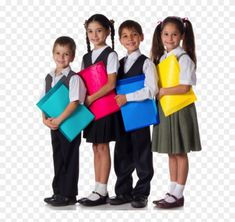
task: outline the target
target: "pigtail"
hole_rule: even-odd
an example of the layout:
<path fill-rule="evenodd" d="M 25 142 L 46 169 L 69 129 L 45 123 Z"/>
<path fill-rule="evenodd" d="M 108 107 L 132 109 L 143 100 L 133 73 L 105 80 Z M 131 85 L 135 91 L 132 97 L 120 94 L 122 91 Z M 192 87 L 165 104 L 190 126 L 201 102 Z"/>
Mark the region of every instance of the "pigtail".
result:
<path fill-rule="evenodd" d="M 187 19 L 182 19 L 182 20 L 184 24 L 184 34 L 183 45 L 182 45 L 184 49 L 193 61 L 195 64 L 196 67 L 197 63 L 195 49 L 195 41 L 193 29 L 191 22 Z"/>
<path fill-rule="evenodd" d="M 110 29 L 111 33 L 110 33 L 112 45 L 112 49 L 114 50 L 114 39 L 115 33 L 114 24 L 114 20 L 110 20 Z"/>
<path fill-rule="evenodd" d="M 95 14 L 92 16 L 87 20 L 86 20 L 84 25 L 86 30 L 86 35 L 87 49 L 89 53 L 91 50 L 90 43 L 87 32 L 88 24 L 91 22 L 95 22 L 93 21 L 100 23 L 106 30 L 110 30 L 111 39 L 112 43 L 112 49 L 114 49 L 114 35 L 115 37 L 114 21 L 112 20 L 110 20 L 105 16 L 101 14 Z"/>
<path fill-rule="evenodd" d="M 87 47 L 87 51 L 90 52 L 91 50 L 90 43 L 87 32 L 88 20 L 85 20 L 84 26 L 86 31 L 86 39 Z"/>
<path fill-rule="evenodd" d="M 86 31 L 86 38 L 87 48 L 87 52 L 90 52 L 91 50 L 90 42 Z"/>
<path fill-rule="evenodd" d="M 165 50 L 163 45 L 162 42 L 161 38 L 162 22 L 159 22 L 159 23 L 156 28 L 153 35 L 152 43 L 151 54 L 151 58 L 156 65 L 160 62 L 160 59 L 163 54 L 164 54 L 164 50 Z"/>

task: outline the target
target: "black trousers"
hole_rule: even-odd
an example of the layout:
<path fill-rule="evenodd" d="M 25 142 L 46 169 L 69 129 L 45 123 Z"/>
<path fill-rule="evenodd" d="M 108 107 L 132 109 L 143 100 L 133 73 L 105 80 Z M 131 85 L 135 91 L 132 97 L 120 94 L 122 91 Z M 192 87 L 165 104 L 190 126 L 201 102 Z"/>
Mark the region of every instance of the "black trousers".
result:
<path fill-rule="evenodd" d="M 79 148 L 81 141 L 81 137 L 80 133 L 72 142 L 69 142 L 59 130 L 51 130 L 51 135 L 53 151 L 54 172 L 54 176 L 52 186 L 54 194 L 59 194 L 63 196 L 70 197 L 75 197 L 78 193 L 78 188 L 77 188 L 79 172 Z"/>
<path fill-rule="evenodd" d="M 126 133 L 116 142 L 114 154 L 114 167 L 117 178 L 115 186 L 115 191 L 116 195 L 125 194 L 130 194 L 134 196 L 143 196 L 147 197 L 150 192 L 150 182 L 153 176 L 153 171 L 152 154 L 151 147 L 150 128 L 146 127 L 130 132 Z M 138 180 L 135 187 L 132 185 L 133 181 L 132 174 L 135 169 L 138 177 Z"/>

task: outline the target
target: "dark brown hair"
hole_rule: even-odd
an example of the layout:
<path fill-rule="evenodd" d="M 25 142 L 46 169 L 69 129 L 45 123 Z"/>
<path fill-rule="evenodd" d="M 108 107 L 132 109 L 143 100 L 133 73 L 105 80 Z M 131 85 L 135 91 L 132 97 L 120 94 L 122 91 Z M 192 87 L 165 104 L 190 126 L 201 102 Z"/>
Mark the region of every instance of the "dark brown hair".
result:
<path fill-rule="evenodd" d="M 111 32 L 111 33 L 112 49 L 114 49 L 114 35 L 115 37 L 114 21 L 112 20 L 110 20 L 105 16 L 101 14 L 94 14 L 94 15 L 90 17 L 86 22 L 85 20 L 85 26 L 86 30 L 87 28 L 89 24 L 89 23 L 93 22 L 97 22 L 101 25 L 107 30 L 110 30 Z M 86 31 L 87 52 L 88 51 L 89 52 L 91 51 L 90 42 Z"/>
<path fill-rule="evenodd" d="M 65 46 L 65 45 L 68 46 L 72 53 L 73 57 L 75 56 L 76 46 L 75 42 L 71 37 L 65 36 L 60 36 L 62 37 L 58 37 L 55 41 L 53 46 L 53 50 L 52 51 L 54 52 L 56 46 L 58 45 Z"/>
<path fill-rule="evenodd" d="M 155 64 L 159 64 L 161 56 L 164 54 L 164 46 L 161 39 L 161 33 L 164 28 L 168 23 L 172 23 L 176 26 L 182 36 L 184 33 L 183 44 L 183 49 L 184 49 L 195 64 L 197 63 L 195 49 L 195 42 L 193 30 L 191 22 L 187 19 L 173 16 L 166 17 L 163 21 L 158 24 L 154 32 L 152 41 L 151 56 L 152 59 Z"/>
<path fill-rule="evenodd" d="M 141 26 L 138 22 L 131 20 L 127 20 L 122 23 L 121 24 L 119 27 L 118 33 L 119 35 L 119 39 L 121 36 L 122 32 L 124 28 L 130 29 L 134 29 L 138 34 L 143 35 L 142 27 Z"/>

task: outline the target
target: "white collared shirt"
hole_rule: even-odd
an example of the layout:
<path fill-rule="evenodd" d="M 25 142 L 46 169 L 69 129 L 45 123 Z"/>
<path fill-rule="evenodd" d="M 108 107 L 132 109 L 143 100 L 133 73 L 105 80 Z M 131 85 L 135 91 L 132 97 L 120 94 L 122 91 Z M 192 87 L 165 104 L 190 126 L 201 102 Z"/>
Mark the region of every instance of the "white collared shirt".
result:
<path fill-rule="evenodd" d="M 144 63 L 143 66 L 143 71 L 145 75 L 144 86 L 145 87 L 141 89 L 132 93 L 126 94 L 127 101 L 139 101 L 147 99 L 152 99 L 158 92 L 158 87 L 157 85 L 158 81 L 156 73 L 156 68 L 153 62 L 148 58 L 147 58 Z M 127 73 L 128 71 L 136 61 L 141 54 L 140 50 L 139 49 L 135 51 L 128 55 L 125 61 L 124 68 L 124 72 Z"/>
<path fill-rule="evenodd" d="M 196 71 L 194 62 L 191 59 L 188 55 L 184 55 L 179 59 L 180 71 L 180 78 L 179 82 L 180 84 L 189 85 L 196 85 Z M 167 53 L 166 50 L 160 60 L 160 62 L 166 58 L 170 55 L 173 54 L 177 57 L 181 55 L 182 53 L 186 53 L 182 47 L 178 46 L 178 47 L 174 49 Z"/>
<path fill-rule="evenodd" d="M 119 63 L 118 56 L 116 52 L 111 52 L 108 56 L 107 60 L 107 64 L 106 71 L 107 69 L 107 74 L 112 74 L 115 73 L 116 75 L 119 67 Z M 106 45 L 102 47 L 97 49 L 93 49 L 92 52 L 92 64 L 94 64 L 94 63 L 98 57 L 103 51 L 104 49 L 108 47 L 108 45 Z M 84 63 L 82 60 L 81 70 L 85 69 L 84 68 Z"/>
<path fill-rule="evenodd" d="M 84 83 L 81 78 L 77 75 L 75 75 L 70 78 L 69 87 L 69 94 L 70 102 L 77 101 L 78 99 L 80 103 L 84 103 L 85 98 L 86 94 L 86 88 Z M 52 79 L 51 87 L 52 87 L 64 76 L 66 76 L 67 77 L 71 69 L 69 65 L 68 67 L 67 67 L 61 71 L 61 74 L 57 75 L 55 74 L 55 70 L 52 70 L 49 74 L 51 75 Z M 45 94 L 45 79 L 44 82 L 44 86 L 42 94 L 41 95 L 41 99 Z"/>

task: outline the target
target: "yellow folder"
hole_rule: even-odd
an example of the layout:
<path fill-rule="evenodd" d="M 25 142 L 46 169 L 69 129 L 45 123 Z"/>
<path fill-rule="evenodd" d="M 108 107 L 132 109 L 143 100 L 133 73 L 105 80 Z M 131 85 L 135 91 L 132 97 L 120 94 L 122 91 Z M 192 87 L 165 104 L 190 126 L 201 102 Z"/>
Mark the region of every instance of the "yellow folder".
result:
<path fill-rule="evenodd" d="M 167 87 L 173 87 L 179 85 L 180 66 L 179 65 L 177 58 L 173 53 L 157 65 L 157 71 L 159 78 L 159 85 L 164 88 Z M 175 112 L 176 112 L 192 103 L 198 99 L 196 97 L 191 87 L 190 91 L 184 94 L 178 95 L 166 95 L 161 98 L 160 101 L 161 106 L 165 116 L 168 116 Z"/>

